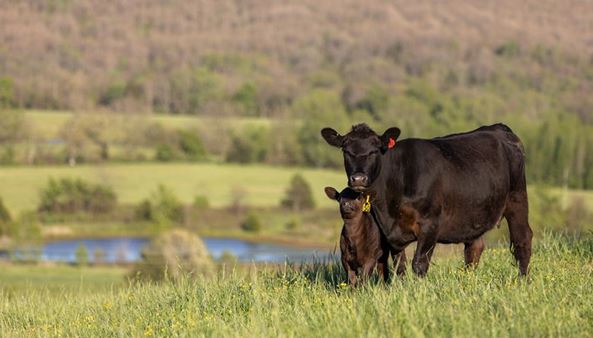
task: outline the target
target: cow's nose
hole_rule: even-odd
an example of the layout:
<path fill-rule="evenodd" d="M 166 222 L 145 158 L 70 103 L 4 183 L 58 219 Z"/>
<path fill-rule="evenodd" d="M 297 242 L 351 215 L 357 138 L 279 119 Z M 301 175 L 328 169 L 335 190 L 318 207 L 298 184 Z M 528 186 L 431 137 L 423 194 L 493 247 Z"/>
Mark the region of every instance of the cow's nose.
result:
<path fill-rule="evenodd" d="M 368 178 L 367 176 L 363 174 L 358 173 L 351 176 L 350 175 L 350 180 L 351 186 L 364 186 L 367 184 Z"/>

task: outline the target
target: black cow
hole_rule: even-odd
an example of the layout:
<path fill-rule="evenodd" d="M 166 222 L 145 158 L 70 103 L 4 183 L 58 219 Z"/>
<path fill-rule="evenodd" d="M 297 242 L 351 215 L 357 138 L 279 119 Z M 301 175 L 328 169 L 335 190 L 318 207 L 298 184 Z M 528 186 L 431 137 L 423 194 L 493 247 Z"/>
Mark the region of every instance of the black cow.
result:
<path fill-rule="evenodd" d="M 324 128 L 320 133 L 329 144 L 342 149 L 349 187 L 370 195 L 382 230 L 393 250 L 403 250 L 410 242 L 417 241 L 417 247 L 412 263 L 414 272 L 423 277 L 427 272 L 432 253 L 436 243 L 466 243 L 466 259 L 480 253 L 483 246 L 481 236 L 500 222 L 504 216 L 509 224 L 511 246 L 521 274 L 527 274 L 531 253 L 532 231 L 528 223 L 528 205 L 525 174 L 525 154 L 520 140 L 507 125 L 499 124 L 481 127 L 473 131 L 429 139 L 406 139 L 395 142 L 401 131 L 393 126 L 379 136 L 365 124 L 354 125 L 349 133 L 343 136 L 330 128 Z"/>

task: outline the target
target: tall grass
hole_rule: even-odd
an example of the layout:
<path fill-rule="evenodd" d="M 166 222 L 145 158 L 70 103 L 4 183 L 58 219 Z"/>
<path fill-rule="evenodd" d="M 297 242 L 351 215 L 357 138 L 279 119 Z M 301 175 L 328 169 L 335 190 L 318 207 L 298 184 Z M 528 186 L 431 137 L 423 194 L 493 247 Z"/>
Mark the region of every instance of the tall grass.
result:
<path fill-rule="evenodd" d="M 481 336 L 590 336 L 593 331 L 593 240 L 568 238 L 546 235 L 534 248 L 531 275 L 526 279 L 519 278 L 507 247 L 487 250 L 477 270 L 464 270 L 459 257 L 437 259 L 423 280 L 410 274 L 387 285 L 372 282 L 355 290 L 345 285 L 341 269 L 331 263 L 296 267 L 288 265 L 280 269 L 257 269 L 248 275 L 235 270 L 220 275 L 214 279 L 184 280 L 178 283 L 133 285 L 126 289 L 75 297 L 65 294 L 49 296 L 42 290 L 10 297 L 3 293 L 0 308 L 0 335 L 101 336 L 327 336 L 335 337 L 374 336 L 466 336 L 470 337 Z"/>

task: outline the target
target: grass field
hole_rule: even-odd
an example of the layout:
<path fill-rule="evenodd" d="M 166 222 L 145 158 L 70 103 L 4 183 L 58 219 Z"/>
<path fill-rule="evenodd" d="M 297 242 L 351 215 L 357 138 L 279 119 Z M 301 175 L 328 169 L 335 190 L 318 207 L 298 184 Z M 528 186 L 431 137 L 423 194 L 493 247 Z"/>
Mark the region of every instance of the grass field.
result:
<path fill-rule="evenodd" d="M 340 189 L 346 185 L 346 175 L 341 171 L 319 169 L 276 167 L 261 165 L 245 165 L 204 163 L 200 164 L 182 163 L 146 163 L 144 164 L 124 164 L 82 165 L 74 167 L 61 166 L 4 167 L 0 171 L 0 195 L 9 209 L 15 212 L 36 208 L 40 189 L 46 185 L 50 177 L 77 177 L 94 182 L 108 184 L 114 188 L 120 203 L 136 203 L 147 196 L 161 183 L 171 188 L 185 203 L 191 203 L 197 194 L 208 196 L 211 206 L 218 207 L 228 205 L 232 199 L 232 192 L 238 188 L 246 192 L 245 204 L 255 206 L 278 206 L 293 174 L 302 173 L 312 187 L 315 200 L 319 207 L 335 207 L 335 203 L 327 198 L 323 191 L 323 187 L 330 185 Z M 559 197 L 562 202 L 567 202 L 574 196 L 582 196 L 589 209 L 593 211 L 593 192 L 565 190 L 558 188 L 550 188 L 551 192 Z"/>
<path fill-rule="evenodd" d="M 223 124 L 236 129 L 248 126 L 268 126 L 272 121 L 264 118 L 246 118 L 234 117 L 229 119 L 208 117 L 199 117 L 188 115 L 160 115 L 152 114 L 148 115 L 140 114 L 136 115 L 111 113 L 107 114 L 100 114 L 101 117 L 126 118 L 130 119 L 139 118 L 145 118 L 150 122 L 156 122 L 161 124 L 166 128 L 184 129 L 189 128 L 195 128 L 208 125 L 214 122 Z M 54 111 L 32 110 L 24 110 L 25 118 L 31 126 L 31 132 L 37 136 L 41 136 L 47 139 L 57 138 L 63 127 L 75 114 L 70 111 Z"/>
<path fill-rule="evenodd" d="M 327 170 L 274 167 L 259 165 L 197 164 L 180 163 L 174 164 L 110 164 L 99 166 L 83 166 L 5 167 L 0 170 L 0 194 L 9 209 L 16 212 L 26 209 L 33 209 L 37 208 L 39 190 L 46 185 L 50 177 L 77 177 L 93 182 L 108 184 L 114 188 L 120 203 L 135 203 L 146 197 L 161 183 L 171 188 L 184 202 L 191 203 L 196 195 L 206 195 L 213 207 L 228 205 L 232 198 L 233 191 L 239 187 L 247 193 L 244 201 L 246 205 L 261 206 L 277 206 L 282 198 L 292 175 L 298 172 L 302 173 L 313 189 L 314 197 L 320 207 L 335 206 L 324 194 L 323 189 L 327 184 L 342 188 L 346 183 L 345 173 Z"/>
<path fill-rule="evenodd" d="M 262 268 L 251 274 L 227 272 L 213 280 L 184 281 L 178 284 L 144 285 L 82 293 L 79 286 L 56 293 L 43 288 L 7 292 L 5 285 L 0 292 L 0 336 L 69 336 L 92 337 L 129 336 L 229 336 L 266 337 L 287 336 L 358 337 L 362 336 L 409 337 L 491 337 L 546 336 L 589 337 L 593 331 L 593 243 L 592 238 L 577 240 L 546 236 L 534 246 L 531 274 L 527 279 L 518 278 L 508 248 L 487 249 L 477 270 L 468 272 L 462 268 L 460 257 L 437 258 L 426 279 L 418 279 L 410 274 L 388 286 L 373 284 L 354 290 L 344 285 L 341 270 L 329 266 L 306 267 L 299 271 L 292 269 L 277 271 Z M 0 281 L 7 280 L 2 275 L 13 272 L 2 269 Z"/>

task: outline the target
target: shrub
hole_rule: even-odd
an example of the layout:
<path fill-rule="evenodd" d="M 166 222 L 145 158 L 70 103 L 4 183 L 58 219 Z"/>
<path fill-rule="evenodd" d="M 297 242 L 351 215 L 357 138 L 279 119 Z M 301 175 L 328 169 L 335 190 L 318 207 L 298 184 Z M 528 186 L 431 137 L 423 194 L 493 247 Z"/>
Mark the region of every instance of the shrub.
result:
<path fill-rule="evenodd" d="M 285 198 L 281 202 L 281 206 L 289 208 L 296 212 L 306 209 L 311 209 L 315 207 L 315 203 L 313 197 L 311 187 L 301 174 L 296 173 L 292 178 L 289 186 L 286 191 Z"/>
<path fill-rule="evenodd" d="M 137 279 L 159 281 L 168 279 L 175 281 L 184 276 L 196 277 L 202 275 L 210 275 L 213 271 L 214 267 L 206 247 L 200 238 L 196 235 L 184 230 L 176 229 L 162 234 L 155 239 L 142 251 L 141 260 L 133 269 L 132 276 Z"/>
<path fill-rule="evenodd" d="M 249 128 L 238 134 L 232 135 L 230 148 L 227 153 L 226 159 L 230 162 L 246 163 L 263 162 L 265 159 L 267 154 L 269 137 L 269 130 L 259 127 L 255 128 Z"/>
<path fill-rule="evenodd" d="M 206 150 L 201 140 L 195 132 L 190 130 L 180 130 L 179 133 L 179 146 L 184 155 L 187 160 L 195 161 L 204 160 L 207 154 Z"/>
<path fill-rule="evenodd" d="M 0 237 L 4 236 L 8 236 L 12 235 L 12 218 L 1 197 L 0 199 Z"/>
<path fill-rule="evenodd" d="M 174 147 L 169 144 L 159 144 L 156 146 L 155 153 L 155 158 L 157 161 L 166 162 L 177 160 L 180 158 L 179 154 L 174 148 Z"/>
<path fill-rule="evenodd" d="M 259 232 L 261 229 L 261 222 L 258 216 L 253 212 L 249 212 L 245 220 L 241 223 L 241 227 L 244 231 L 253 232 Z"/>
<path fill-rule="evenodd" d="M 75 252 L 76 260 L 76 264 L 80 266 L 85 266 L 88 264 L 89 256 L 88 250 L 84 244 L 80 243 L 77 248 Z"/>
<path fill-rule="evenodd" d="M 137 219 L 150 221 L 163 226 L 167 226 L 171 223 L 181 223 L 183 220 L 183 206 L 182 204 L 172 190 L 161 184 L 157 188 L 157 190 L 152 193 L 149 198 L 140 202 L 136 208 L 136 212 L 135 212 Z"/>
<path fill-rule="evenodd" d="M 47 186 L 41 190 L 40 196 L 41 201 L 38 208 L 39 212 L 58 213 L 71 213 L 80 212 L 103 213 L 112 211 L 116 205 L 117 200 L 116 195 L 111 187 L 99 184 L 95 185 L 90 184 L 79 179 L 64 178 L 57 180 L 50 178 Z"/>
<path fill-rule="evenodd" d="M 208 209 L 209 207 L 209 200 L 207 196 L 201 195 L 196 195 L 193 202 L 193 207 L 197 209 Z"/>

